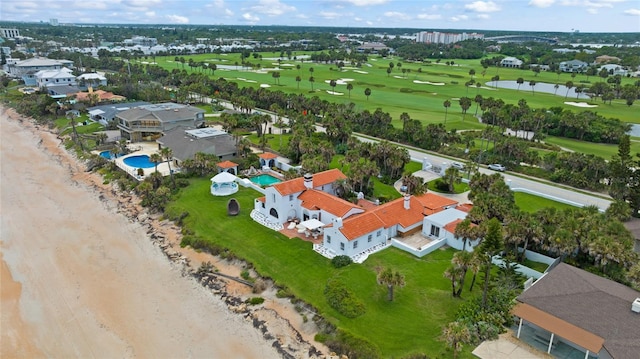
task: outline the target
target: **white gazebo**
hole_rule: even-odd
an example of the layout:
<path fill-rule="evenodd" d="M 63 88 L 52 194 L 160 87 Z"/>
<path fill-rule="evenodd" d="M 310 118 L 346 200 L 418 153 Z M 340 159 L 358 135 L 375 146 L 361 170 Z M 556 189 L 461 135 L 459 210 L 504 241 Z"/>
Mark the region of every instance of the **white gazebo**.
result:
<path fill-rule="evenodd" d="M 230 173 L 226 172 L 222 172 L 211 178 L 212 185 L 210 190 L 212 195 L 217 196 L 225 196 L 233 194 L 238 191 L 238 184 L 236 183 L 237 177 Z"/>

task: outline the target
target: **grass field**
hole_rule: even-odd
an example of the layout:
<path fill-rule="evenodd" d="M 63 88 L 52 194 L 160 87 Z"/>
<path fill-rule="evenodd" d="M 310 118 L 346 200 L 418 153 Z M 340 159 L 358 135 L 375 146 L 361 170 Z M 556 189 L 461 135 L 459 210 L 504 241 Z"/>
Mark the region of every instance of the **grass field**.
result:
<path fill-rule="evenodd" d="M 548 136 L 543 140 L 547 143 L 554 144 L 572 151 L 588 154 L 591 154 L 602 157 L 608 160 L 618 153 L 618 144 L 606 144 L 594 143 L 564 138 L 562 137 Z M 631 154 L 640 153 L 640 142 L 631 141 Z"/>
<path fill-rule="evenodd" d="M 174 203 L 167 208 L 168 213 L 178 214 L 188 210 L 189 216 L 185 218 L 185 227 L 194 231 L 195 235 L 227 248 L 253 264 L 258 272 L 274 279 L 277 283 L 286 284 L 292 293 L 318 308 L 324 316 L 340 327 L 377 345 L 385 358 L 400 357 L 412 352 L 423 352 L 432 357 L 451 357 L 444 343 L 438 341 L 443 325 L 453 320 L 458 306 L 462 301 L 451 298 L 450 283 L 442 274 L 452 258 L 453 250 L 440 250 L 420 259 L 394 248 L 388 249 L 372 256 L 362 265 L 355 264 L 339 269 L 334 269 L 329 260 L 313 252 L 311 243 L 296 239 L 289 239 L 279 233 L 266 229 L 249 218 L 249 214 L 259 193 L 242 187 L 235 197 L 241 205 L 240 215 L 231 218 L 226 215 L 227 198 L 210 196 L 209 191 L 210 182 L 205 179 L 195 179 L 190 186 L 182 190 Z M 355 319 L 346 318 L 327 305 L 323 292 L 326 282 L 333 277 L 340 277 L 366 306 L 366 314 Z M 386 300 L 386 288 L 377 284 L 375 270 L 377 266 L 389 267 L 399 271 L 405 275 L 407 285 L 396 290 L 396 299 L 393 303 Z M 469 347 L 465 349 L 460 358 L 472 358 Z"/>
<path fill-rule="evenodd" d="M 495 89 L 490 78 L 497 74 L 501 80 L 515 80 L 522 76 L 526 84 L 530 81 L 564 84 L 568 81 L 588 85 L 586 76 L 578 75 L 575 79 L 566 73 L 560 74 L 542 72 L 536 76 L 532 71 L 506 68 L 489 68 L 484 76 L 480 75 L 483 69 L 479 60 L 455 60 L 455 66 L 432 63 L 403 63 L 401 69 L 396 66 L 390 76 L 386 72 L 389 62 L 402 62 L 402 59 L 392 57 L 385 59 L 373 56 L 360 68 L 346 66 L 340 72 L 335 64 L 312 63 L 299 60 L 282 60 L 280 67 L 281 76 L 277 85 L 270 72 L 262 73 L 234 64 L 240 61 L 239 54 L 203 54 L 184 57 L 187 62 L 191 58 L 197 62 L 207 62 L 221 67 L 227 65 L 229 69 L 219 68 L 212 77 L 223 77 L 242 86 L 258 88 L 262 85 L 289 93 L 300 93 L 317 96 L 328 101 L 339 103 L 354 102 L 358 109 L 374 110 L 379 107 L 393 116 L 395 125 L 399 125 L 399 116 L 403 111 L 425 123 L 435 123 L 444 122 L 445 115 L 444 100 L 451 100 L 452 104 L 448 110 L 446 126 L 450 129 L 471 129 L 483 127 L 472 115 L 476 109 L 473 103 L 464 121 L 461 111 L 456 99 L 465 96 L 472 98 L 477 94 L 501 98 L 507 103 L 514 103 L 523 98 L 533 108 L 557 106 L 580 110 L 563 102 L 574 100 L 563 96 L 530 91 L 529 86 L 523 86 L 521 90 Z M 609 105 L 598 100 L 592 102 L 599 106 L 593 110 L 604 116 L 618 118 L 626 122 L 640 123 L 639 102 L 630 107 L 619 101 Z M 353 89 L 349 95 L 345 85 L 337 85 L 334 90 L 344 95 L 338 96 L 326 93 L 332 89 L 327 82 L 333 79 L 352 79 Z M 279 53 L 262 53 L 264 60 L 250 58 L 251 63 L 260 63 L 264 69 L 274 69 L 278 64 L 267 57 L 277 57 Z M 158 65 L 170 70 L 184 67 L 171 56 L 156 58 Z M 470 79 L 469 72 L 472 68 L 476 71 L 474 79 L 483 85 L 479 89 L 474 86 L 468 88 L 463 84 Z M 368 86 L 372 92 L 368 101 L 363 92 Z M 203 71 L 200 69 L 192 69 L 184 63 L 185 71 Z M 588 81 L 594 83 L 602 79 L 591 76 Z M 633 79 L 623 78 L 623 83 L 633 83 Z M 311 75 L 316 79 L 313 84 L 308 81 Z M 400 69 L 411 70 L 403 75 Z M 300 76 L 301 82 L 296 82 L 296 76 Z M 298 52 L 298 56 L 306 53 Z"/>
<path fill-rule="evenodd" d="M 573 206 L 541 197 L 533 195 L 526 193 L 519 192 L 515 192 L 514 196 L 516 204 L 521 210 L 532 213 L 536 212 L 544 208 L 551 207 L 555 208 L 560 210 L 568 208 L 575 208 Z"/>

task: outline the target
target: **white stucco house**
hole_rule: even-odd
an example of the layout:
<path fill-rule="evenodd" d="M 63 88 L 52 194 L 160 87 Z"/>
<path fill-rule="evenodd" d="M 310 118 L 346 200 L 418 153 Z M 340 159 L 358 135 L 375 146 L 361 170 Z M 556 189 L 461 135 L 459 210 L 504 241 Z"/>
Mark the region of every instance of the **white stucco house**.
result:
<path fill-rule="evenodd" d="M 391 238 L 410 236 L 416 234 L 425 233 L 425 223 L 434 224 L 454 230 L 460 219 L 466 217 L 466 212 L 459 209 L 457 201 L 431 193 L 422 194 L 418 196 L 408 195 L 381 205 L 362 200 L 355 204 L 336 197 L 334 183 L 347 178 L 338 168 L 318 173 L 275 184 L 265 189 L 265 196 L 255 199 L 252 218 L 262 224 L 273 229 L 280 230 L 289 222 L 297 219 L 302 225 L 298 233 L 305 233 L 304 224 L 308 221 L 313 221 L 316 234 L 321 233 L 321 242 L 314 245 L 315 250 L 330 258 L 337 255 L 346 255 L 355 260 L 363 255 L 391 246 Z M 446 243 L 451 238 L 453 245 L 462 248 L 462 241 L 456 241 L 452 235 L 445 238 Z M 434 217 L 433 221 L 425 222 L 425 218 L 429 218 L 443 211 L 448 213 L 447 216 Z M 290 224 L 287 228 L 293 229 L 295 224 Z M 447 231 L 443 228 L 442 235 Z M 455 212 L 448 212 L 451 208 Z"/>
<path fill-rule="evenodd" d="M 500 61 L 500 66 L 503 67 L 514 68 L 518 68 L 523 65 L 523 61 L 514 57 L 506 57 Z"/>
<path fill-rule="evenodd" d="M 563 72 L 575 72 L 580 73 L 586 71 L 589 65 L 586 62 L 578 60 L 572 60 L 570 61 L 566 61 L 560 62 L 559 66 L 559 70 Z"/>
<path fill-rule="evenodd" d="M 62 86 L 66 85 L 71 86 L 76 86 L 76 78 L 70 69 L 64 67 L 60 69 L 50 70 L 41 70 L 35 73 L 36 84 L 40 89 L 44 89 L 48 87 L 57 86 Z"/>
<path fill-rule="evenodd" d="M 457 207 L 455 208 L 449 208 L 430 216 L 425 217 L 422 229 L 422 234 L 426 237 L 432 238 L 435 241 L 442 241 L 454 249 L 460 250 L 473 251 L 473 248 L 479 244 L 479 240 L 473 241 L 469 241 L 464 243 L 463 239 L 455 237 L 455 230 L 458 224 L 464 220 L 467 216 L 467 212 Z"/>

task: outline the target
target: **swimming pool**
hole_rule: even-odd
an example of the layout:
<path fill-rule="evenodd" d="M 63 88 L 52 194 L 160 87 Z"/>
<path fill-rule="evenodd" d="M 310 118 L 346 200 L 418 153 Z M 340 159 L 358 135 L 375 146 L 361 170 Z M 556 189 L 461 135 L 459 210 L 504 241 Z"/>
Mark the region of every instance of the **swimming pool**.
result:
<path fill-rule="evenodd" d="M 127 165 L 136 168 L 151 168 L 155 167 L 155 164 L 148 159 L 151 158 L 147 155 L 134 155 L 136 156 L 131 156 L 123 159 L 123 162 Z"/>
<path fill-rule="evenodd" d="M 273 176 L 266 174 L 261 174 L 257 176 L 255 176 L 250 178 L 250 182 L 251 181 L 262 187 L 273 185 L 273 184 L 281 182 L 281 180 Z"/>
<path fill-rule="evenodd" d="M 105 150 L 107 151 L 101 151 L 99 155 L 104 158 L 108 159 L 112 159 L 113 158 L 111 152 L 112 151 Z"/>

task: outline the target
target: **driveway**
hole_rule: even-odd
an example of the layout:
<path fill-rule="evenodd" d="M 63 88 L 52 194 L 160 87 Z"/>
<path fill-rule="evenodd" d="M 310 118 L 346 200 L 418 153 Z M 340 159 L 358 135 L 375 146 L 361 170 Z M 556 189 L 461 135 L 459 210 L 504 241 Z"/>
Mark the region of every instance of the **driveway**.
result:
<path fill-rule="evenodd" d="M 534 349 L 527 344 L 513 337 L 512 331 L 500 335 L 499 339 L 491 341 L 485 341 L 473 350 L 472 354 L 482 359 L 545 359 L 552 358 L 552 356 Z"/>

